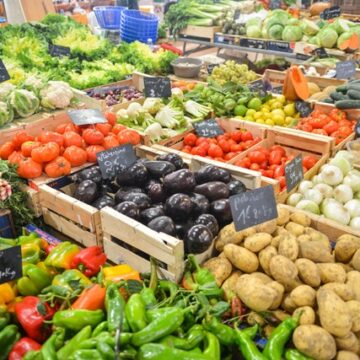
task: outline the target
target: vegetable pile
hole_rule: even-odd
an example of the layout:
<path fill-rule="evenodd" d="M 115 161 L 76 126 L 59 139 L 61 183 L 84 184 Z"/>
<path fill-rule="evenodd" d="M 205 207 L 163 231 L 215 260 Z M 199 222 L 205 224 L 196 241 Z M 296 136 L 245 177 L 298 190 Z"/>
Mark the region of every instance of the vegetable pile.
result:
<path fill-rule="evenodd" d="M 17 132 L 11 141 L 6 142 L 0 146 L 0 158 L 18 166 L 17 171 L 20 176 L 27 179 L 40 177 L 44 171 L 47 176 L 54 178 L 70 174 L 71 168 L 81 166 L 88 162 L 97 162 L 96 153 L 120 145 L 130 143 L 133 145 L 139 144 L 141 139 L 138 133 L 119 124 L 115 124 L 115 115 L 107 112 L 106 115 L 108 122 L 104 124 L 78 126 L 71 123 L 65 123 L 58 126 L 55 131 L 42 131 L 35 137 L 29 135 L 24 131 Z"/>
<path fill-rule="evenodd" d="M 356 334 L 360 325 L 359 320 L 360 302 L 359 293 L 360 269 L 359 265 L 360 247 L 360 238 L 347 234 L 339 235 L 333 250 L 329 238 L 325 234 L 311 227 L 311 220 L 305 214 L 296 211 L 290 212 L 288 208 L 280 205 L 278 209 L 279 218 L 236 233 L 233 223 L 221 230 L 215 244 L 221 255 L 206 262 L 203 266 L 214 275 L 217 283 L 223 289 L 228 300 L 240 299 L 244 307 L 241 313 L 250 325 L 256 323 L 264 327 L 264 333 L 270 335 L 262 353 L 253 345 L 248 347 L 252 354 L 243 355 L 246 360 L 255 359 L 282 359 L 286 352 L 286 359 L 303 359 L 330 360 L 335 358 L 342 359 L 358 359 L 359 343 Z M 282 324 L 287 323 L 281 332 L 271 324 L 273 318 L 284 320 Z M 286 344 L 292 344 L 302 355 L 292 356 L 285 350 Z"/>
<path fill-rule="evenodd" d="M 300 209 L 316 214 L 322 214 L 327 218 L 340 223 L 344 225 L 348 225 L 355 230 L 360 230 L 360 172 L 353 168 L 353 155 L 347 151 L 343 150 L 338 152 L 334 158 L 327 164 L 322 167 L 320 172 L 309 181 L 304 181 L 300 183 L 298 192 L 293 194 L 287 199 L 287 203 Z"/>
<path fill-rule="evenodd" d="M 104 100 L 107 106 L 112 106 L 121 103 L 133 100 L 138 99 L 144 95 L 133 87 L 121 86 L 109 86 L 109 87 L 94 89 L 87 91 L 87 93 L 89 96 L 98 100 Z"/>
<path fill-rule="evenodd" d="M 360 80 L 350 80 L 349 82 L 343 85 L 337 87 L 336 90 L 329 94 L 331 96 L 323 100 L 323 102 L 328 103 L 335 104 L 335 107 L 342 110 L 347 109 L 360 109 Z"/>
<path fill-rule="evenodd" d="M 181 157 L 175 154 L 160 155 L 154 160 L 140 159 L 124 171 L 119 171 L 115 177 L 109 181 L 104 181 L 98 167 L 83 170 L 77 177 L 76 182 L 77 184 L 73 196 L 77 199 L 100 209 L 109 205 L 119 212 L 146 225 L 153 230 L 175 236 L 184 241 L 186 253 L 203 253 L 210 247 L 220 228 L 228 224 L 232 219 L 228 196 L 247 191 L 242 182 L 232 177 L 229 172 L 211 165 L 205 166 L 195 173 L 187 169 Z"/>

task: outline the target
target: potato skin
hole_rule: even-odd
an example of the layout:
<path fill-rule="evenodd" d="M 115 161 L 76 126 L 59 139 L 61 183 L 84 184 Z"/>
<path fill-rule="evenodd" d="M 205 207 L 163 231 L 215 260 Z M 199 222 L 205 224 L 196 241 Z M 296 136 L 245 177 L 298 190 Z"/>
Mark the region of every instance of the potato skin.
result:
<path fill-rule="evenodd" d="M 296 309 L 297 307 L 290 296 L 290 294 L 288 294 L 283 297 L 283 302 L 282 300 L 281 306 L 285 311 L 289 313 L 293 313 Z"/>
<path fill-rule="evenodd" d="M 270 308 L 270 310 L 275 310 L 279 308 L 282 302 L 283 297 L 285 289 L 283 285 L 275 281 L 273 281 L 265 285 L 275 290 L 276 294 L 276 296 Z"/>
<path fill-rule="evenodd" d="M 223 289 L 225 296 L 225 297 L 227 300 L 231 300 L 236 294 L 235 292 L 236 284 L 242 273 L 240 270 L 236 270 L 231 273 L 231 274 L 223 283 L 221 287 Z"/>
<path fill-rule="evenodd" d="M 274 246 L 270 245 L 268 246 L 259 252 L 258 256 L 260 264 L 262 268 L 267 275 L 271 275 L 270 270 L 270 262 L 271 258 L 277 255 L 277 250 Z"/>
<path fill-rule="evenodd" d="M 342 350 L 337 353 L 336 360 L 359 360 L 359 359 L 358 355 L 354 353 L 349 351 Z"/>
<path fill-rule="evenodd" d="M 355 270 L 360 271 L 360 249 L 358 249 L 353 256 L 351 262 L 351 264 Z"/>
<path fill-rule="evenodd" d="M 360 302 L 355 300 L 351 300 L 346 303 L 346 305 L 350 313 L 352 320 L 352 326 L 351 330 L 354 332 L 356 332 L 360 331 Z"/>
<path fill-rule="evenodd" d="M 303 353 L 308 356 L 318 360 L 330 360 L 334 358 L 336 354 L 336 346 L 334 338 L 324 329 L 322 327 L 315 325 L 299 325 L 295 330 L 293 334 L 293 341 L 295 346 L 297 350 Z"/>
<path fill-rule="evenodd" d="M 306 258 L 315 262 L 316 263 L 327 263 L 334 262 L 334 257 L 331 253 L 329 249 L 323 242 L 317 241 L 308 241 L 304 242 L 300 242 L 300 257 Z"/>
<path fill-rule="evenodd" d="M 251 277 L 259 280 L 265 285 L 273 281 L 273 279 L 269 276 L 261 272 L 255 272 L 248 275 L 252 276 Z"/>
<path fill-rule="evenodd" d="M 296 268 L 297 267 L 300 279 L 306 284 L 314 288 L 320 286 L 321 280 L 319 270 L 314 262 L 308 259 L 302 258 L 300 258 L 295 261 Z"/>
<path fill-rule="evenodd" d="M 309 227 L 311 223 L 311 219 L 306 215 L 302 213 L 298 212 L 295 212 L 290 215 L 290 219 L 291 221 L 301 225 L 305 227 Z"/>
<path fill-rule="evenodd" d="M 290 296 L 293 301 L 297 307 L 308 306 L 313 307 L 315 303 L 316 293 L 316 292 L 313 288 L 308 285 L 301 285 L 297 287 L 290 293 Z"/>
<path fill-rule="evenodd" d="M 270 261 L 270 272 L 272 276 L 275 280 L 279 282 L 283 285 L 289 285 L 298 279 L 297 278 L 298 272 L 297 268 L 293 262 L 287 258 L 281 255 L 277 255 L 272 257 Z"/>
<path fill-rule="evenodd" d="M 318 310 L 321 326 L 331 334 L 338 337 L 343 337 L 347 335 L 351 330 L 352 326 L 352 319 L 348 308 L 346 303 L 334 292 L 330 290 L 324 288 L 320 288 L 317 292 L 316 299 L 317 297 Z"/>
<path fill-rule="evenodd" d="M 269 234 L 273 234 L 276 229 L 277 225 L 277 220 L 275 219 L 273 219 L 255 226 L 252 228 L 254 228 L 256 232 L 263 232 Z"/>
<path fill-rule="evenodd" d="M 353 291 L 350 285 L 349 284 L 335 283 L 328 283 L 322 286 L 322 287 L 333 291 L 344 301 L 349 301 L 354 299 L 354 296 Z"/>
<path fill-rule="evenodd" d="M 312 242 L 313 241 L 319 241 L 324 244 L 323 245 L 327 247 L 329 251 L 331 250 L 331 246 L 329 238 L 326 235 L 319 231 L 314 229 L 311 227 L 306 227 L 304 232 L 305 234 L 310 236 Z"/>
<path fill-rule="evenodd" d="M 232 265 L 230 261 L 226 258 L 222 257 L 215 257 L 206 261 L 202 266 L 207 269 L 214 275 L 217 285 L 220 287 L 225 280 L 229 277 L 232 271 Z"/>
<path fill-rule="evenodd" d="M 357 338 L 353 332 L 349 332 L 345 337 L 339 338 L 341 337 L 336 337 L 335 340 L 337 347 L 338 350 L 345 350 L 350 351 L 356 353 L 359 351 L 359 342 Z"/>
<path fill-rule="evenodd" d="M 299 307 L 293 312 L 292 317 L 296 317 L 299 315 L 300 315 L 299 324 L 302 325 L 310 325 L 315 323 L 315 321 L 316 317 L 315 312 L 312 307 L 308 306 L 301 306 L 303 307 Z"/>
<path fill-rule="evenodd" d="M 345 263 L 349 262 L 357 250 L 360 249 L 360 238 L 354 236 L 349 234 L 345 234 L 340 236 L 337 240 L 335 248 L 335 256 L 337 261 Z"/>
<path fill-rule="evenodd" d="M 256 255 L 250 251 L 240 246 L 232 244 L 227 244 L 224 248 L 224 252 L 227 258 L 236 268 L 245 272 L 250 273 L 254 272 L 258 269 L 259 263 L 258 259 Z"/>
<path fill-rule="evenodd" d="M 216 240 L 215 245 L 216 249 L 221 252 L 226 244 L 240 244 L 242 241 L 244 237 L 244 233 L 242 231 L 238 232 L 236 232 L 235 228 L 234 223 L 230 223 L 232 224 L 227 225 L 223 228 L 220 231 Z"/>
<path fill-rule="evenodd" d="M 286 257 L 293 261 L 297 259 L 299 252 L 299 246 L 297 240 L 295 236 L 291 234 L 288 235 L 282 236 L 281 236 L 279 245 L 278 250 L 278 254 Z"/>
<path fill-rule="evenodd" d="M 270 234 L 264 233 L 257 233 L 255 234 L 250 236 L 245 239 L 244 243 L 244 247 L 252 252 L 256 253 L 260 251 L 270 244 L 272 240 L 272 238 Z"/>
<path fill-rule="evenodd" d="M 347 273 L 347 283 L 352 289 L 354 297 L 354 299 L 360 301 L 360 285 L 359 287 L 360 281 L 360 272 L 356 271 L 351 271 Z"/>
<path fill-rule="evenodd" d="M 285 227 L 285 229 L 289 231 L 291 233 L 296 236 L 299 236 L 303 234 L 305 230 L 305 227 L 297 223 L 290 221 Z"/>
<path fill-rule="evenodd" d="M 317 264 L 317 266 L 319 270 L 321 280 L 324 284 L 333 282 L 340 283 L 345 283 L 346 279 L 346 273 L 342 266 L 340 264 L 334 263 L 319 263 L 321 264 Z"/>
<path fill-rule="evenodd" d="M 283 207 L 279 206 L 277 206 L 277 208 L 278 216 L 276 220 L 277 220 L 277 225 L 280 226 L 284 225 L 289 222 L 290 218 L 290 214 L 289 210 Z"/>

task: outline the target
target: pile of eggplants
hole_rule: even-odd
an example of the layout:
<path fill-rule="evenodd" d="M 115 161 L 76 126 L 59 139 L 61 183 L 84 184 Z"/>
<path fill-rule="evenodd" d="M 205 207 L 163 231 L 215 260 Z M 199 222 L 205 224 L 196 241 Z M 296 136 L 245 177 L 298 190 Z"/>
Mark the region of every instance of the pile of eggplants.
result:
<path fill-rule="evenodd" d="M 77 199 L 100 209 L 106 206 L 112 207 L 119 212 L 144 224 L 156 231 L 165 233 L 183 240 L 186 253 L 200 254 L 208 249 L 222 227 L 232 222 L 229 197 L 246 191 L 244 184 L 232 176 L 228 171 L 212 165 L 206 165 L 196 172 L 192 172 L 179 156 L 175 154 L 159 155 L 155 160 L 139 159 L 124 171 L 119 172 L 114 179 L 106 180 L 102 178 L 100 168 L 96 166 L 83 170 L 74 176 L 76 187 L 73 196 Z"/>

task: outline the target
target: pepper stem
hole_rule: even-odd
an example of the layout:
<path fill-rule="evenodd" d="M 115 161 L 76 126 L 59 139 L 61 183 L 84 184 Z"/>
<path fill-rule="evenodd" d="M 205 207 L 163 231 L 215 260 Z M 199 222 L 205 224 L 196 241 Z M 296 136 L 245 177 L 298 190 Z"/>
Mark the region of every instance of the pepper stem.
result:
<path fill-rule="evenodd" d="M 188 255 L 188 260 L 189 260 L 191 264 L 195 269 L 197 271 L 201 270 L 201 268 L 197 261 L 195 257 L 195 255 L 191 254 Z"/>
<path fill-rule="evenodd" d="M 151 267 L 151 274 L 150 279 L 149 288 L 154 290 L 157 288 L 158 284 L 158 278 L 157 273 L 158 267 L 156 259 L 155 259 L 151 257 L 150 259 Z"/>

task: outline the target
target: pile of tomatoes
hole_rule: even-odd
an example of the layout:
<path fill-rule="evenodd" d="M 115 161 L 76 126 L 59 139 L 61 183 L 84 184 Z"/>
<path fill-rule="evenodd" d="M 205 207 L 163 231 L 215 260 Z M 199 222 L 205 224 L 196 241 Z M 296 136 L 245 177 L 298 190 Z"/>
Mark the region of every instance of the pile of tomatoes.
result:
<path fill-rule="evenodd" d="M 285 164 L 293 159 L 296 156 L 287 154 L 285 149 L 279 145 L 274 145 L 269 149 L 262 147 L 257 147 L 255 150 L 249 151 L 245 157 L 235 162 L 235 165 L 257 171 L 261 172 L 262 176 L 278 180 L 282 191 L 286 187 L 285 174 Z M 317 158 L 311 155 L 303 156 L 303 172 L 304 174 L 316 164 L 318 160 Z"/>
<path fill-rule="evenodd" d="M 112 113 L 105 113 L 107 123 L 92 125 L 77 126 L 72 123 L 67 123 L 59 125 L 54 131 L 41 131 L 39 135 L 35 137 L 28 134 L 24 131 L 20 131 L 9 141 L 0 146 L 0 158 L 18 166 L 18 173 L 21 177 L 29 179 L 40 177 L 44 171 L 47 176 L 54 178 L 70 174 L 72 167 L 77 167 L 89 162 L 95 163 L 97 161 L 96 157 L 96 153 L 124 144 L 131 143 L 133 146 L 139 144 L 141 139 L 139 134 L 135 131 L 129 129 L 122 125 L 116 123 L 116 116 Z"/>
<path fill-rule="evenodd" d="M 317 110 L 312 112 L 309 117 L 303 118 L 299 121 L 296 127 L 297 129 L 312 133 L 324 135 L 333 137 L 335 139 L 335 143 L 338 144 L 348 137 L 354 130 L 355 123 L 356 121 L 347 119 L 347 114 L 343 111 L 335 108 L 330 111 L 329 115 Z"/>
<path fill-rule="evenodd" d="M 260 137 L 253 137 L 252 132 L 237 130 L 220 135 L 215 138 L 199 137 L 193 133 L 186 134 L 184 138 L 182 151 L 189 154 L 212 158 L 218 161 L 227 162 L 243 151 L 248 149 L 262 140 Z"/>

